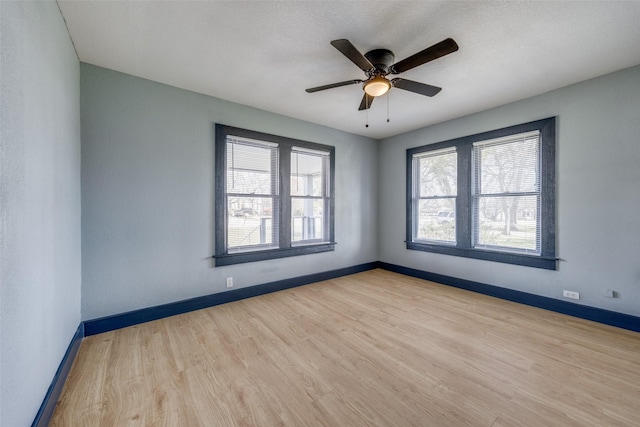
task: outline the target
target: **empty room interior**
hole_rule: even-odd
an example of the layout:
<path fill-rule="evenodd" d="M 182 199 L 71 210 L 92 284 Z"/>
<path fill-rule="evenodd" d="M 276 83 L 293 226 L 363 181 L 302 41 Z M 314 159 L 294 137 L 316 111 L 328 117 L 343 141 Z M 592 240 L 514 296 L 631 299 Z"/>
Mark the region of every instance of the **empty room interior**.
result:
<path fill-rule="evenodd" d="M 418 1 L 0 1 L 1 38 L 0 253 L 0 426 L 410 426 L 638 426 L 640 409 L 640 1 L 596 1 Z"/>

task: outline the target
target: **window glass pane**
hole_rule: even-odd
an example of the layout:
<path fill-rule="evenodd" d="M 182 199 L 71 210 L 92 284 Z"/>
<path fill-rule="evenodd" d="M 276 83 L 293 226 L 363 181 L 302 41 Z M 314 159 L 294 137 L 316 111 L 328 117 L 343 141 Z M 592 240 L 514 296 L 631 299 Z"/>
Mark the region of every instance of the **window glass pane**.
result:
<path fill-rule="evenodd" d="M 291 195 L 298 196 L 322 196 L 325 194 L 324 165 L 327 158 L 328 154 L 303 152 L 295 150 L 291 154 Z"/>
<path fill-rule="evenodd" d="M 494 194 L 532 192 L 538 191 L 539 161 L 539 139 L 538 135 L 512 139 L 510 142 L 490 143 L 480 143 L 475 146 L 476 168 L 476 179 L 479 179 L 479 194 Z"/>
<path fill-rule="evenodd" d="M 273 239 L 277 234 L 277 220 L 273 210 L 274 200 L 270 197 L 237 197 L 229 196 L 227 199 L 227 210 L 229 214 L 227 236 L 228 249 L 240 249 L 244 247 L 251 247 L 259 245 L 268 246 L 273 246 L 279 243 Z"/>
<path fill-rule="evenodd" d="M 232 139 L 227 146 L 227 193 L 258 194 L 266 195 L 277 194 L 277 183 L 275 182 L 277 175 L 277 146 L 270 144 L 263 144 L 247 142 L 242 140 Z"/>
<path fill-rule="evenodd" d="M 477 241 L 475 246 L 488 246 L 505 248 L 506 250 L 513 249 L 535 253 L 539 253 L 540 246 L 538 229 L 539 203 L 539 196 L 527 196 L 487 197 L 478 197 L 475 209 L 478 220 Z"/>
<path fill-rule="evenodd" d="M 324 240 L 324 235 L 323 225 L 324 223 L 324 199 L 298 198 L 292 198 L 292 242 L 299 242 L 313 240 Z"/>
<path fill-rule="evenodd" d="M 419 197 L 442 196 L 451 196 L 457 194 L 457 156 L 456 152 L 450 152 L 434 155 L 422 156 L 417 158 L 419 187 Z"/>
<path fill-rule="evenodd" d="M 454 243 L 456 242 L 456 234 L 455 227 L 456 223 L 455 212 L 455 198 L 445 198 L 441 199 L 425 199 L 419 200 L 418 207 L 416 234 L 415 240 L 430 240 Z"/>

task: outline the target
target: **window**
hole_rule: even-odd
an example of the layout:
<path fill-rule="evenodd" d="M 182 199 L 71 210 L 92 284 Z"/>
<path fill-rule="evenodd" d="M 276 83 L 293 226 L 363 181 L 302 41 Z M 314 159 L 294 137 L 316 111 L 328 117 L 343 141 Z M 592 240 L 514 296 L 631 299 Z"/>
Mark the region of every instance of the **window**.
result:
<path fill-rule="evenodd" d="M 215 218 L 216 225 L 215 262 L 218 266 L 329 251 L 334 249 L 333 215 L 334 147 L 220 125 L 216 125 Z"/>
<path fill-rule="evenodd" d="M 555 246 L 555 117 L 407 150 L 407 248 L 412 249 L 548 269 L 556 269 Z"/>
<path fill-rule="evenodd" d="M 305 149 L 301 147 L 293 147 L 291 153 L 291 211 L 292 245 L 322 242 L 327 238 L 325 231 L 329 229 L 328 218 L 324 213 L 329 211 L 331 205 L 328 173 L 330 162 L 330 153 L 314 150 Z"/>
<path fill-rule="evenodd" d="M 278 172 L 278 144 L 228 136 L 226 142 L 227 151 L 226 174 L 227 238 L 227 248 L 230 253 L 252 250 L 278 248 L 278 209 L 273 209 L 279 205 Z"/>
<path fill-rule="evenodd" d="M 414 156 L 416 202 L 415 207 L 416 211 L 414 215 L 415 229 L 415 240 L 428 242 L 429 241 L 452 244 L 456 244 L 455 225 L 455 210 L 457 190 L 457 154 L 454 147 L 443 150 L 439 150 L 423 153 L 419 153 Z"/>
<path fill-rule="evenodd" d="M 474 240 L 476 248 L 489 248 L 541 255 L 539 210 L 540 204 L 540 172 L 539 161 L 540 135 L 539 130 L 493 140 L 478 142 L 473 144 L 473 171 L 472 204 L 473 208 Z"/>

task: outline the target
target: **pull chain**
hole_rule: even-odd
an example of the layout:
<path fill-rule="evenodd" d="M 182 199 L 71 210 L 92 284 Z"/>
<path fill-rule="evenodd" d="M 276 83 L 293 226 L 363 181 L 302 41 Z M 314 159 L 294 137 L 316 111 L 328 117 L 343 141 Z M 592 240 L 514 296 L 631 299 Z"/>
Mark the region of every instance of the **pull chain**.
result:
<path fill-rule="evenodd" d="M 368 112 L 370 105 L 368 96 L 365 95 L 365 127 L 367 128 L 369 127 L 368 118 Z M 389 123 L 390 121 L 390 99 L 389 90 L 386 95 L 387 111 L 387 115 L 386 122 Z"/>
<path fill-rule="evenodd" d="M 369 108 L 368 97 L 365 93 L 365 104 L 366 122 L 365 127 L 367 128 L 369 127 L 368 120 L 368 110 Z"/>
<path fill-rule="evenodd" d="M 386 98 L 387 102 L 387 123 L 391 122 L 390 121 L 389 116 L 389 94 L 390 90 L 389 92 L 388 90 Z"/>

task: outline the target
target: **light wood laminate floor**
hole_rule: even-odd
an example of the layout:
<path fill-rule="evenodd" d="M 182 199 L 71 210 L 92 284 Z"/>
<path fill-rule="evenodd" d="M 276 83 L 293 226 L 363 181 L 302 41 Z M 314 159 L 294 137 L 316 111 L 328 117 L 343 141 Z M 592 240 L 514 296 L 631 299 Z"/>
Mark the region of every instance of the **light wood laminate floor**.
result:
<path fill-rule="evenodd" d="M 381 270 L 374 270 L 202 310 L 84 338 L 51 422 L 52 426 L 494 426 L 640 426 L 640 334 Z"/>

